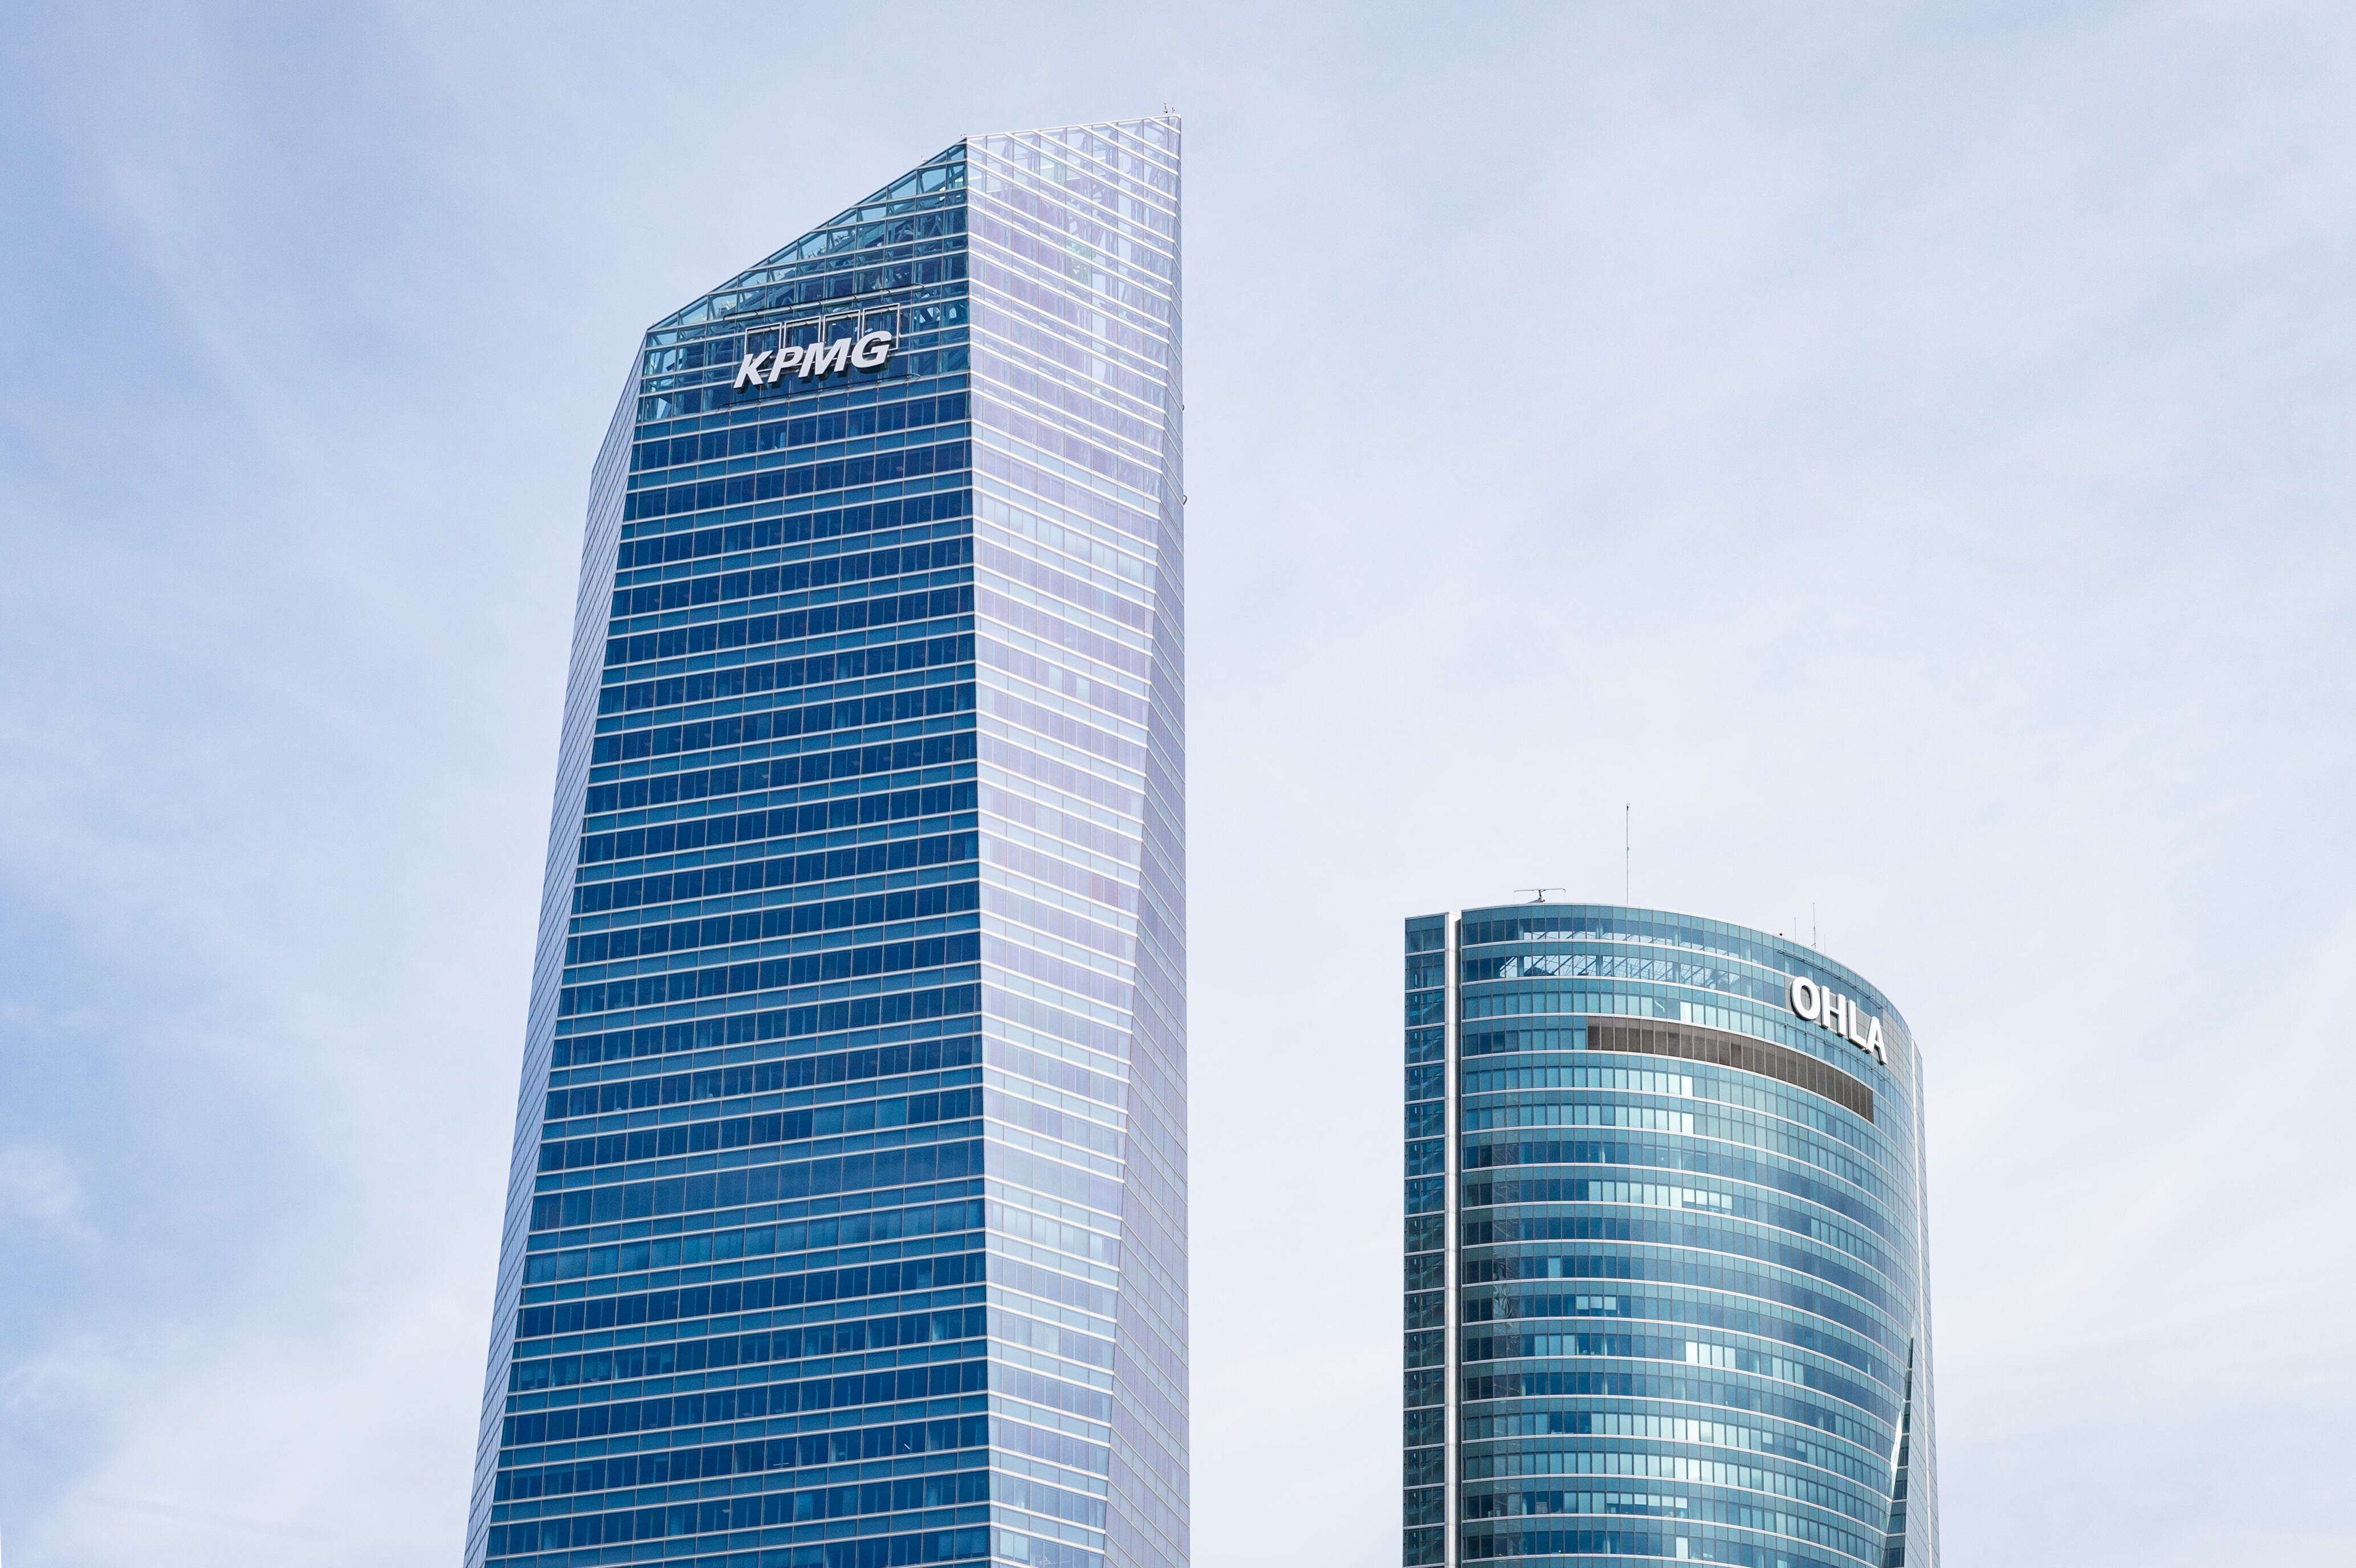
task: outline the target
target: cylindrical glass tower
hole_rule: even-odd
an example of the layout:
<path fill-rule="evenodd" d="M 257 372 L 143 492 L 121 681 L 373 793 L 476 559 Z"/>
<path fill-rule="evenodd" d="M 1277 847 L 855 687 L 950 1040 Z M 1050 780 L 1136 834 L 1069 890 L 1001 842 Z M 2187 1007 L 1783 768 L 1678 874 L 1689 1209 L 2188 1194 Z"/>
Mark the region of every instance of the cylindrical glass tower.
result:
<path fill-rule="evenodd" d="M 1414 1566 L 1515 1559 L 1553 1568 L 1644 1557 L 1788 1568 L 1936 1568 L 1938 1550 L 1921 1060 L 1904 1019 L 1878 987 L 1801 942 L 1693 915 L 1614 906 L 1540 903 L 1475 909 L 1406 922 L 1404 1563 Z"/>

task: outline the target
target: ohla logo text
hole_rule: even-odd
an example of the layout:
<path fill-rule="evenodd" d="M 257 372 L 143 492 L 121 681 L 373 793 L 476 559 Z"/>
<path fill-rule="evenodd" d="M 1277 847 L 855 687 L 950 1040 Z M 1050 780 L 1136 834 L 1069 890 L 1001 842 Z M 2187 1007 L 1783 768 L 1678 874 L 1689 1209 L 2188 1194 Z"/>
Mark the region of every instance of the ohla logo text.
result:
<path fill-rule="evenodd" d="M 1888 1061 L 1880 1019 L 1863 1014 L 1856 1000 L 1838 995 L 1805 976 L 1792 976 L 1789 982 L 1787 996 L 1790 1009 L 1800 1018 L 1824 1026 L 1886 1065 Z"/>
<path fill-rule="evenodd" d="M 734 380 L 734 389 L 774 385 L 790 369 L 803 380 L 829 375 L 849 368 L 873 370 L 884 365 L 892 353 L 894 334 L 881 330 L 870 332 L 854 340 L 847 337 L 805 347 L 793 346 L 745 354 Z"/>

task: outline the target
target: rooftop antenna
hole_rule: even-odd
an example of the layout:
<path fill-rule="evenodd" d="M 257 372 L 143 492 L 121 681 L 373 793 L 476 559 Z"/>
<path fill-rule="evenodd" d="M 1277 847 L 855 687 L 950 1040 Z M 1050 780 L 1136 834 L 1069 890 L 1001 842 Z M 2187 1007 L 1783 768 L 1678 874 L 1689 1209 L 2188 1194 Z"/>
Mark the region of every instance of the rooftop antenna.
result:
<path fill-rule="evenodd" d="M 1817 926 L 1816 903 L 1812 900 L 1811 906 L 1811 938 L 1810 944 L 1812 948 L 1819 948 Z"/>
<path fill-rule="evenodd" d="M 1632 905 L 1632 803 L 1623 804 L 1623 905 Z"/>
<path fill-rule="evenodd" d="M 1536 895 L 1531 901 L 1541 905 L 1546 902 L 1545 894 L 1549 891 L 1567 891 L 1564 887 L 1529 887 L 1518 888 L 1513 891 L 1532 892 Z"/>

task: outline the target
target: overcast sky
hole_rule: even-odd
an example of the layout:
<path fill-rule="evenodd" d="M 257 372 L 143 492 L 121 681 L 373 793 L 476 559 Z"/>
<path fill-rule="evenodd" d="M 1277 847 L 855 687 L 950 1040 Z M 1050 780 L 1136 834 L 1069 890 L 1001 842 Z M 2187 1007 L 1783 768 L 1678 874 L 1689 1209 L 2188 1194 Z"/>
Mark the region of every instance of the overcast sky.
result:
<path fill-rule="evenodd" d="M 454 1563 L 462 1545 L 588 467 L 643 326 L 965 133 L 1183 110 L 1188 417 L 1194 1560 L 1389 1568 L 1396 1541 L 1399 920 L 1547 883 L 1615 899 L 1631 803 L 1634 901 L 1804 933 L 1896 998 L 1927 1053 L 1943 1507 L 1948 1563 L 2169 1565 L 2336 1560 L 2346 1553 L 2356 955 L 2351 706 L 2356 634 L 2356 20 L 2343 5 L 2199 5 L 1337 6 L 25 6 L 0 40 L 0 1531 L 18 1568 Z"/>

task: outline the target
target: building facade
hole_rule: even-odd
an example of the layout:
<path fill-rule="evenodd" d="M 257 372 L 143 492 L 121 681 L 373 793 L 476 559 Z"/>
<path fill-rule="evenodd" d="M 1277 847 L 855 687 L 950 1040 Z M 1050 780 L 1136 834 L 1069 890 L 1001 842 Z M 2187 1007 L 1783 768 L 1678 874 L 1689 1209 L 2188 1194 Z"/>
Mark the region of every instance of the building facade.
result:
<path fill-rule="evenodd" d="M 648 330 L 594 472 L 466 1552 L 469 1568 L 683 1560 L 709 1568 L 853 1568 L 982 1559 L 1051 1568 L 1183 1564 L 1188 1554 L 1183 582 L 1178 121 L 1169 117 L 965 139 Z"/>
<path fill-rule="evenodd" d="M 1625 907 L 1537 904 L 1475 909 L 1406 922 L 1404 1562 L 1410 1566 L 1512 1560 L 1561 1566 L 1650 1557 L 1783 1568 L 1936 1568 L 1938 1546 L 1921 1061 L 1902 1017 L 1873 985 L 1804 944 L 1717 921 Z"/>

